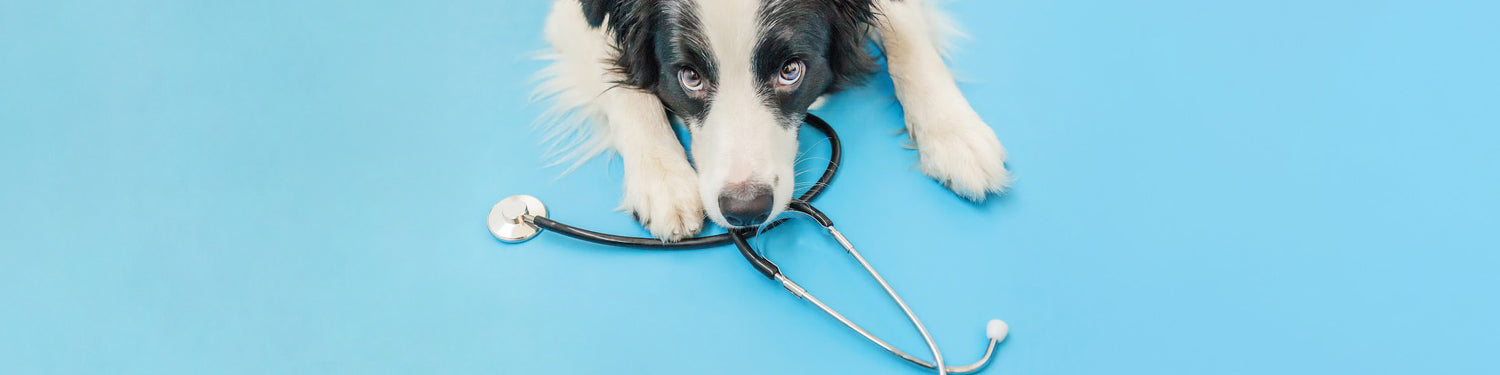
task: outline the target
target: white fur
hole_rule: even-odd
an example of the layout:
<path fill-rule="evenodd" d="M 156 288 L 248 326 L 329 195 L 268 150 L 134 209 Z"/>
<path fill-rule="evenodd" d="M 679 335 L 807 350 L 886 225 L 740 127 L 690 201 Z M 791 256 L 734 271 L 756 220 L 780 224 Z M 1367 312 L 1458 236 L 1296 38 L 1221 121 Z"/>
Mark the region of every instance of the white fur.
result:
<path fill-rule="evenodd" d="M 699 189 L 708 217 L 723 226 L 729 226 L 717 204 L 720 192 L 726 185 L 757 181 L 765 183 L 777 182 L 773 187 L 773 210 L 769 216 L 774 218 L 792 198 L 794 183 L 794 160 L 797 150 L 796 130 L 781 126 L 782 121 L 757 93 L 752 63 L 755 44 L 759 37 L 759 27 L 755 15 L 760 4 L 760 0 L 695 0 L 708 45 L 719 68 L 714 97 L 700 130 L 693 132 L 693 153 L 700 177 Z"/>
<path fill-rule="evenodd" d="M 938 180 L 963 197 L 977 201 L 983 200 L 988 194 L 1002 191 L 1011 181 L 1004 165 L 1005 151 L 992 130 L 971 107 L 954 82 L 952 74 L 944 62 L 934 32 L 952 28 L 950 24 L 932 25 L 934 21 L 944 22 L 946 18 L 938 15 L 923 0 L 883 1 L 877 2 L 882 15 L 877 22 L 881 42 L 885 50 L 889 72 L 895 85 L 896 94 L 904 109 L 908 132 L 918 149 L 920 169 L 926 174 Z"/>
<path fill-rule="evenodd" d="M 580 5 L 576 0 L 560 0 L 555 2 L 545 24 L 544 35 L 553 48 L 538 57 L 552 62 L 535 76 L 538 82 L 531 101 L 552 101 L 552 106 L 535 124 L 545 130 L 544 136 L 552 145 L 546 157 L 553 159 L 553 164 L 572 162 L 569 170 L 611 147 L 610 128 L 604 125 L 602 111 L 590 103 L 611 85 L 600 77 L 609 68 L 603 62 L 609 47 L 603 31 L 590 29 L 583 17 Z"/>
<path fill-rule="evenodd" d="M 619 76 L 611 70 L 609 37 L 604 30 L 588 27 L 577 0 L 558 0 L 548 20 L 545 35 L 555 51 L 552 65 L 544 70 L 544 80 L 539 90 L 554 99 L 554 114 L 581 113 L 593 120 L 589 125 L 576 121 L 553 121 L 551 134 L 584 138 L 581 144 L 585 152 L 570 155 L 583 159 L 610 146 L 619 153 L 624 163 L 624 192 L 620 209 L 635 214 L 653 235 L 664 240 L 675 240 L 696 234 L 703 225 L 703 206 L 697 192 L 696 174 L 687 161 L 685 152 L 672 131 L 661 102 L 654 94 L 614 85 Z"/>

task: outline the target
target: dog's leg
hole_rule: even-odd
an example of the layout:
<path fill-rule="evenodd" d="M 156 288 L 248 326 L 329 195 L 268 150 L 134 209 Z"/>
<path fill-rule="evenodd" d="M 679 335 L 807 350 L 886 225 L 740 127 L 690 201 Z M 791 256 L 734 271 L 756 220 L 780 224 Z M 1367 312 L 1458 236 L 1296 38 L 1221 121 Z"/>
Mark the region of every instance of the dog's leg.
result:
<path fill-rule="evenodd" d="M 672 130 L 662 103 L 655 95 L 613 83 L 618 77 L 608 62 L 612 49 L 603 30 L 589 27 L 576 0 L 557 1 L 547 23 L 546 35 L 554 50 L 553 65 L 547 68 L 541 92 L 553 97 L 561 111 L 581 111 L 595 123 L 587 131 L 619 152 L 624 164 L 624 192 L 620 209 L 634 214 L 653 235 L 664 240 L 675 240 L 696 234 L 703 227 L 704 215 L 695 171 L 688 162 L 684 150 Z"/>
<path fill-rule="evenodd" d="M 922 172 L 940 181 L 961 196 L 976 201 L 984 200 L 987 194 L 1002 191 L 1009 183 L 1009 175 L 1004 165 L 1005 152 L 992 129 L 979 117 L 959 90 L 941 55 L 936 38 L 937 28 L 948 26 L 932 24 L 942 18 L 932 16 L 930 6 L 922 0 L 881 0 L 879 4 L 880 16 L 876 23 L 886 55 L 889 72 L 894 82 L 896 94 L 904 109 L 907 129 L 917 147 Z"/>
<path fill-rule="evenodd" d="M 697 176 L 693 168 L 689 165 L 682 146 L 672 131 L 662 104 L 657 96 L 620 86 L 607 92 L 599 98 L 611 133 L 613 146 L 622 157 L 624 164 L 624 195 L 620 209 L 633 213 L 654 236 L 667 240 L 676 240 L 696 234 L 702 227 L 704 219 L 702 200 L 699 196 Z"/>

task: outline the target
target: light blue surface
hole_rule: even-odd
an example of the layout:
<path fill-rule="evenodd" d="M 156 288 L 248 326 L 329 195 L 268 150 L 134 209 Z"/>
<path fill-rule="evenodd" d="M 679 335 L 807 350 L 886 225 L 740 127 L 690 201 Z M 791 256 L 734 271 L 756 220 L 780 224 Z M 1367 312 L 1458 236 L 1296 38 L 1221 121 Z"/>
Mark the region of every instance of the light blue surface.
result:
<path fill-rule="evenodd" d="M 600 159 L 567 176 L 539 166 L 539 136 L 525 130 L 544 108 L 526 103 L 545 4 L 540 1 L 369 2 L 39 1 L 0 1 L 0 361 L 5 374 L 402 373 L 770 374 L 922 373 L 874 348 L 756 274 L 730 249 L 667 254 L 616 250 L 549 234 L 516 247 L 495 242 L 482 226 L 489 205 L 510 194 L 529 193 L 545 199 L 557 218 L 617 233 L 643 233 L 626 215 L 616 213 L 621 165 Z M 967 362 L 979 353 L 984 320 L 1002 316 L 1014 327 L 990 374 L 1497 374 L 1500 233 L 1500 6 L 1490 1 L 967 1 L 950 6 L 972 36 L 955 57 L 967 95 L 1007 144 L 1018 180 L 1012 193 L 982 205 L 967 204 L 913 170 L 888 78 L 880 76 L 819 112 L 845 134 L 847 165 L 820 205 L 923 315 L 952 361 Z M 815 238 L 780 239 L 819 246 L 772 252 L 799 280 L 904 348 L 922 354 L 920 341 L 850 262 Z"/>

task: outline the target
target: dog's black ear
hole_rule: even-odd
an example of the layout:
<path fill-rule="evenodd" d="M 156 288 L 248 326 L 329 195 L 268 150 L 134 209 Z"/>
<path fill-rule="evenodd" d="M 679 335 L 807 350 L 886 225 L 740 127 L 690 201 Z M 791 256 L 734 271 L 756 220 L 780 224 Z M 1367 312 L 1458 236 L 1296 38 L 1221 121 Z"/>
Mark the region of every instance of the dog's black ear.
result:
<path fill-rule="evenodd" d="M 654 88 L 659 76 L 659 67 L 655 53 L 655 31 L 660 15 L 660 0 L 581 0 L 584 15 L 590 25 L 597 28 L 603 26 L 613 34 L 617 50 L 614 62 L 618 71 L 623 77 L 619 83 L 650 91 Z"/>
<path fill-rule="evenodd" d="M 830 31 L 831 42 L 827 56 L 834 78 L 830 91 L 856 85 L 875 72 L 877 66 L 868 48 L 869 43 L 868 34 L 869 28 L 876 15 L 875 6 L 873 0 L 827 0 L 828 10 L 824 12 L 831 26 Z"/>

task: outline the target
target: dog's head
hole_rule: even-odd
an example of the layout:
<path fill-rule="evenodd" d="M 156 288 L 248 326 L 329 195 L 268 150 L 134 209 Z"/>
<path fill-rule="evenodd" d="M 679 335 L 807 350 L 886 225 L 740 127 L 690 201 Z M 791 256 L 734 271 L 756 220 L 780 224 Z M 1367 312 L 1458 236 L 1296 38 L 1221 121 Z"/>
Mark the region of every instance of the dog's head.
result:
<path fill-rule="evenodd" d="M 655 93 L 691 133 L 691 153 L 699 176 L 699 189 L 708 217 L 723 226 L 746 226 L 759 224 L 780 213 L 793 197 L 797 131 L 810 105 L 820 96 L 850 84 L 871 73 L 874 65 L 865 45 L 867 22 L 873 17 L 871 0 L 582 0 L 584 12 L 591 25 L 608 27 L 619 49 L 614 61 L 623 85 Z"/>

